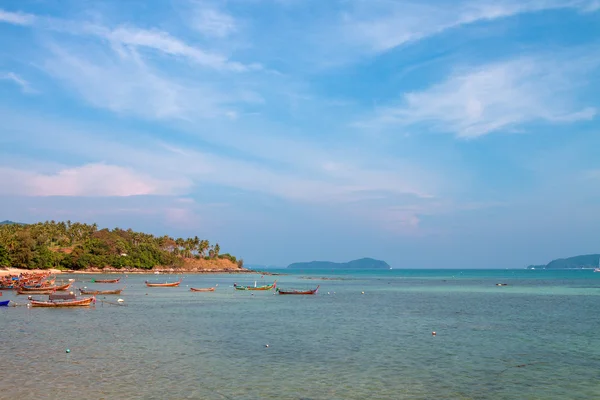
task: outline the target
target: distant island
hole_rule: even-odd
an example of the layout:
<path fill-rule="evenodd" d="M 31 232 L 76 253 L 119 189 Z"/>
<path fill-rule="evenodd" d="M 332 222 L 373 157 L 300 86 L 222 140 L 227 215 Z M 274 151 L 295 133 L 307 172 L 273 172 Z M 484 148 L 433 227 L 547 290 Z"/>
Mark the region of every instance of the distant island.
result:
<path fill-rule="evenodd" d="M 32 224 L 15 223 L 7 220 L 0 223 L 0 267 L 11 267 L 25 269 L 51 269 L 81 271 L 137 271 L 158 270 L 174 272 L 244 272 L 249 270 L 243 268 L 243 261 L 228 253 L 222 253 L 218 243 L 212 244 L 208 241 L 197 236 L 190 238 L 174 238 L 167 235 L 160 236 L 118 228 L 110 229 L 99 229 L 97 224 L 88 224 L 68 221 L 62 222 L 49 221 Z"/>
<path fill-rule="evenodd" d="M 390 265 L 383 261 L 370 258 L 363 258 L 343 263 L 339 263 L 327 261 L 322 261 L 300 262 L 290 264 L 287 268 L 290 269 L 391 269 Z"/>
<path fill-rule="evenodd" d="M 529 269 L 572 269 L 595 268 L 599 267 L 600 258 L 600 254 L 591 254 L 587 255 L 582 255 L 566 258 L 556 259 L 552 261 L 545 265 L 531 265 L 526 268 Z"/>

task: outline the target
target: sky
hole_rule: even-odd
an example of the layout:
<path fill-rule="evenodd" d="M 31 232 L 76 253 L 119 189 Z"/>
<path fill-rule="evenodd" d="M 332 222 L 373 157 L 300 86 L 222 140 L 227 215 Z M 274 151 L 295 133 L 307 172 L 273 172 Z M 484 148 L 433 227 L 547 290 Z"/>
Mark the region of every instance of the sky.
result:
<path fill-rule="evenodd" d="M 600 251 L 600 0 L 395 1 L 391 0 L 167 0 L 163 1 L 5 0 L 0 2 L 0 218 L 29 223 L 48 220 L 72 220 L 183 237 L 199 235 L 251 264 L 285 266 L 293 262 L 316 260 L 347 261 L 362 257 L 382 258 L 395 268 L 521 268 L 563 257 Z"/>

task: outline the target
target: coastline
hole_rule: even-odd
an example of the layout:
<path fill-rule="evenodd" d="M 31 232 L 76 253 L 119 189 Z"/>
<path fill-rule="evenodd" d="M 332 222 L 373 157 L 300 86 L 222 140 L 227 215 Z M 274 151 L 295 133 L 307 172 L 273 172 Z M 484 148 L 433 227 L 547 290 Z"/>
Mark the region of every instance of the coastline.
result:
<path fill-rule="evenodd" d="M 46 270 L 36 269 L 5 268 L 0 270 L 0 277 L 11 275 L 18 275 L 22 273 L 38 273 L 49 272 L 52 274 L 113 274 L 153 274 L 157 272 L 161 274 L 248 274 L 275 275 L 281 275 L 268 272 L 245 269 L 191 269 L 169 268 L 137 269 L 130 269 L 124 268 L 120 269 L 112 268 L 92 268 L 84 270 L 69 270 L 47 269 Z"/>

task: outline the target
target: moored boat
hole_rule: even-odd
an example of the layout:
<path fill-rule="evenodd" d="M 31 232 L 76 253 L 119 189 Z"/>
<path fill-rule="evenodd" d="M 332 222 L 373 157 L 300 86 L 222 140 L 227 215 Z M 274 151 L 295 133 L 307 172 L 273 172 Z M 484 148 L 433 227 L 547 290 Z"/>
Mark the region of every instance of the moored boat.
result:
<path fill-rule="evenodd" d="M 277 288 L 277 292 L 282 295 L 312 295 L 317 294 L 317 293 L 320 286 L 319 284 L 315 289 L 309 290 L 282 290 L 279 288 Z"/>
<path fill-rule="evenodd" d="M 112 290 L 103 290 L 105 291 L 98 290 L 80 289 L 82 288 L 78 289 L 81 294 L 88 295 L 119 295 L 124 289 L 124 288 Z"/>
<path fill-rule="evenodd" d="M 252 286 L 245 286 L 237 285 L 237 283 L 233 283 L 235 284 L 233 285 L 236 290 L 244 290 L 263 291 L 270 290 L 276 287 L 276 281 L 277 283 L 276 279 L 273 284 L 260 286 L 256 286 L 256 282 L 254 287 Z"/>
<path fill-rule="evenodd" d="M 20 289 L 17 289 L 17 294 L 20 295 L 27 295 L 40 294 L 47 295 L 51 294 L 55 292 L 55 289 L 47 289 L 39 288 L 35 290 L 22 290 L 22 288 L 18 288 Z"/>
<path fill-rule="evenodd" d="M 190 291 L 197 292 L 213 292 L 215 291 L 215 287 L 205 288 L 194 288 L 192 287 L 191 286 Z"/>
<path fill-rule="evenodd" d="M 119 282 L 121 278 L 115 279 L 102 279 L 100 280 L 92 278 L 92 282 L 97 283 L 117 283 Z"/>
<path fill-rule="evenodd" d="M 5 301 L 0 301 L 0 307 L 7 307 L 9 305 L 10 301 L 11 300 L 7 300 Z"/>
<path fill-rule="evenodd" d="M 70 300 L 66 300 L 54 301 L 56 300 L 41 301 L 31 300 L 30 302 L 32 307 L 77 307 L 90 306 L 94 302 L 95 304 L 95 297 L 91 297 L 87 298 Z"/>
<path fill-rule="evenodd" d="M 176 287 L 180 285 L 182 281 L 182 278 L 180 278 L 180 280 L 176 282 L 166 283 L 151 283 L 147 281 L 145 281 L 146 286 L 149 287 Z"/>

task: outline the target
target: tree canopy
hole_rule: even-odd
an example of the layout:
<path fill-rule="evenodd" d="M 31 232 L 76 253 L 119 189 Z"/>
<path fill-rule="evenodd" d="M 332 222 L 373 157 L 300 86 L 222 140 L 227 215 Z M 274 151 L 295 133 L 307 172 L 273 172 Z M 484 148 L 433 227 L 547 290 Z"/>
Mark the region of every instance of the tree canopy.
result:
<path fill-rule="evenodd" d="M 225 258 L 241 266 L 241 261 L 229 254 L 220 254 L 220 244 L 211 245 L 208 240 L 201 240 L 196 236 L 192 238 L 173 238 L 169 236 L 157 236 L 128 229 L 98 229 L 98 225 L 67 221 L 63 222 L 47 221 L 34 224 L 0 224 L 0 266 L 8 266 L 32 269 L 62 268 L 79 270 L 91 267 L 101 268 L 108 266 L 119 268 L 133 268 L 150 269 L 156 266 L 168 266 L 179 267 L 183 265 L 185 258 Z"/>

